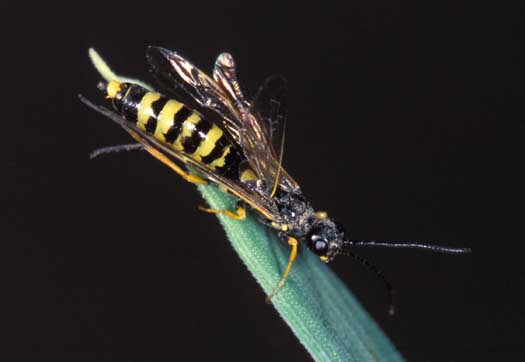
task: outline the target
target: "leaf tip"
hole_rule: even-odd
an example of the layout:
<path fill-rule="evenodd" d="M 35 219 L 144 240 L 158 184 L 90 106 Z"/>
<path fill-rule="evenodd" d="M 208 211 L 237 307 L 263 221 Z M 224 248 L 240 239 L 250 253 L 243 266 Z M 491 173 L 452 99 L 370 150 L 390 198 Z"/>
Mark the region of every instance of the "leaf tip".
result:
<path fill-rule="evenodd" d="M 116 80 L 118 77 L 111 69 L 105 61 L 95 49 L 91 47 L 88 50 L 88 55 L 91 61 L 95 68 L 103 78 L 107 81 Z"/>

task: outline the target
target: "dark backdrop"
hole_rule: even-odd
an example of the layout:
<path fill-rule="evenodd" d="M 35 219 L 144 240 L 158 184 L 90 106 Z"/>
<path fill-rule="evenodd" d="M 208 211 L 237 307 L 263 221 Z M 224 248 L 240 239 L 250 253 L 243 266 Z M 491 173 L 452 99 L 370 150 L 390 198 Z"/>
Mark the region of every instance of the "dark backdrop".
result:
<path fill-rule="evenodd" d="M 401 351 L 411 361 L 476 361 L 524 358 L 522 336 L 524 332 L 522 259 L 524 122 L 524 7 L 481 6 L 478 2 L 442 1 L 433 7 L 412 2 L 356 0 L 345 6 L 253 3 L 139 1 L 135 4 L 80 2 L 75 5 L 30 5 L 8 0 L 0 4 L 2 43 L 2 197 L 2 291 L 1 298 L 2 360 L 43 361 L 308 360 L 308 355 L 270 305 L 265 305 L 263 293 L 232 250 L 216 219 L 195 210 L 202 201 L 194 188 L 144 153 L 119 154 L 89 162 L 88 153 L 97 147 L 129 142 L 128 136 L 108 120 L 84 107 L 76 98 L 78 92 L 99 100 L 95 87 L 98 77 L 87 57 L 87 48 L 94 45 L 119 73 L 150 80 L 143 52 L 149 43 L 177 50 L 205 69 L 210 69 L 217 53 L 227 50 L 236 55 L 243 87 L 252 94 L 264 77 L 277 72 L 289 79 L 289 114 L 285 166 L 299 181 L 315 205 L 338 218 L 356 239 L 431 240 L 475 249 L 471 256 L 453 257 L 412 251 L 368 250 L 361 253 L 384 269 L 397 291 L 398 315 L 392 318 L 386 314 L 385 292 L 380 281 L 350 259 L 340 257 L 332 265 Z"/>

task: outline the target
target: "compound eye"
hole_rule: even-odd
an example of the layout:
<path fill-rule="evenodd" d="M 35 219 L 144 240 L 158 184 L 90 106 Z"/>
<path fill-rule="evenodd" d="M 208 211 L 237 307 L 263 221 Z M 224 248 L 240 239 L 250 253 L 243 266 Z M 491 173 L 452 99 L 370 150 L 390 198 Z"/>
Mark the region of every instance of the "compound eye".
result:
<path fill-rule="evenodd" d="M 325 256 L 328 250 L 328 243 L 325 241 L 320 239 L 316 241 L 313 241 L 313 250 L 315 254 L 319 256 Z"/>
<path fill-rule="evenodd" d="M 305 238 L 309 248 L 311 250 L 318 256 L 324 256 L 328 253 L 329 245 L 328 239 L 325 237 L 326 231 L 323 227 L 315 227 L 310 230 L 309 234 Z"/>
<path fill-rule="evenodd" d="M 308 239 L 309 248 L 317 255 L 319 256 L 323 256 L 327 254 L 328 248 L 328 242 L 322 235 L 322 234 L 319 229 L 315 229 L 310 235 Z"/>

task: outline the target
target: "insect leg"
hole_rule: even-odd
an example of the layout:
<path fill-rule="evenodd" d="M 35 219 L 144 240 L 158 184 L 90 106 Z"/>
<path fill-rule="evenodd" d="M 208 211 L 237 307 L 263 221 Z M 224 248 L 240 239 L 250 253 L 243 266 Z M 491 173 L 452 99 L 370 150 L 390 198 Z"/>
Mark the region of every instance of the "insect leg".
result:
<path fill-rule="evenodd" d="M 291 270 L 292 265 L 295 260 L 297 253 L 297 247 L 298 243 L 297 239 L 290 237 L 288 237 L 288 243 L 292 248 L 290 254 L 288 263 L 283 275 L 276 288 L 267 296 L 266 301 L 268 303 L 270 303 L 272 298 L 277 294 L 284 285 L 287 278 Z"/>
<path fill-rule="evenodd" d="M 123 151 L 144 150 L 144 146 L 142 144 L 138 143 L 134 143 L 132 144 L 126 144 L 99 148 L 91 152 L 89 156 L 90 159 L 93 159 L 101 155 L 112 153 L 115 153 Z"/>
<path fill-rule="evenodd" d="M 224 209 L 225 210 L 207 208 L 200 206 L 198 206 L 199 210 L 203 211 L 204 212 L 218 214 L 222 214 L 227 216 L 235 220 L 245 220 L 246 216 L 246 210 L 244 206 L 241 202 L 238 202 L 236 207 L 236 211 L 234 212 L 230 210 Z"/>

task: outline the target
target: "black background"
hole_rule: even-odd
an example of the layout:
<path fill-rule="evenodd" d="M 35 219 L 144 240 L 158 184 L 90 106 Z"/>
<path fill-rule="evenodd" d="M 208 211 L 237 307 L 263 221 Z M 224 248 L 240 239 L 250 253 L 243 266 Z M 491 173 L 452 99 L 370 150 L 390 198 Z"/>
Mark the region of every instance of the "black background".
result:
<path fill-rule="evenodd" d="M 2 0 L 0 29 L 2 36 L 2 169 L 1 318 L 3 360 L 43 361 L 308 360 L 309 356 L 277 315 L 229 245 L 216 219 L 195 210 L 201 200 L 194 188 L 144 153 L 118 154 L 89 162 L 88 153 L 97 147 L 129 142 L 128 136 L 108 120 L 86 108 L 76 98 L 77 92 L 102 102 L 95 88 L 98 77 L 87 57 L 87 47 L 95 46 L 118 73 L 150 80 L 143 52 L 149 43 L 177 50 L 204 69 L 210 69 L 217 54 L 228 49 L 237 59 L 242 84 L 250 95 L 266 76 L 279 72 L 289 80 L 289 115 L 285 164 L 317 207 L 325 209 L 346 225 L 354 239 L 431 240 L 475 249 L 471 256 L 445 256 L 413 251 L 364 250 L 360 253 L 384 269 L 397 290 L 398 315 L 392 318 L 386 314 L 385 292 L 380 281 L 350 259 L 340 257 L 332 265 L 409 361 L 481 361 L 524 358 L 523 273 L 522 269 L 523 231 L 524 80 L 523 72 L 525 7 L 482 6 L 477 2 L 441 1 L 435 7 L 414 2 L 356 0 L 347 5 L 249 3 L 140 1 L 135 4 L 83 2 L 73 5 L 32 5 Z"/>

